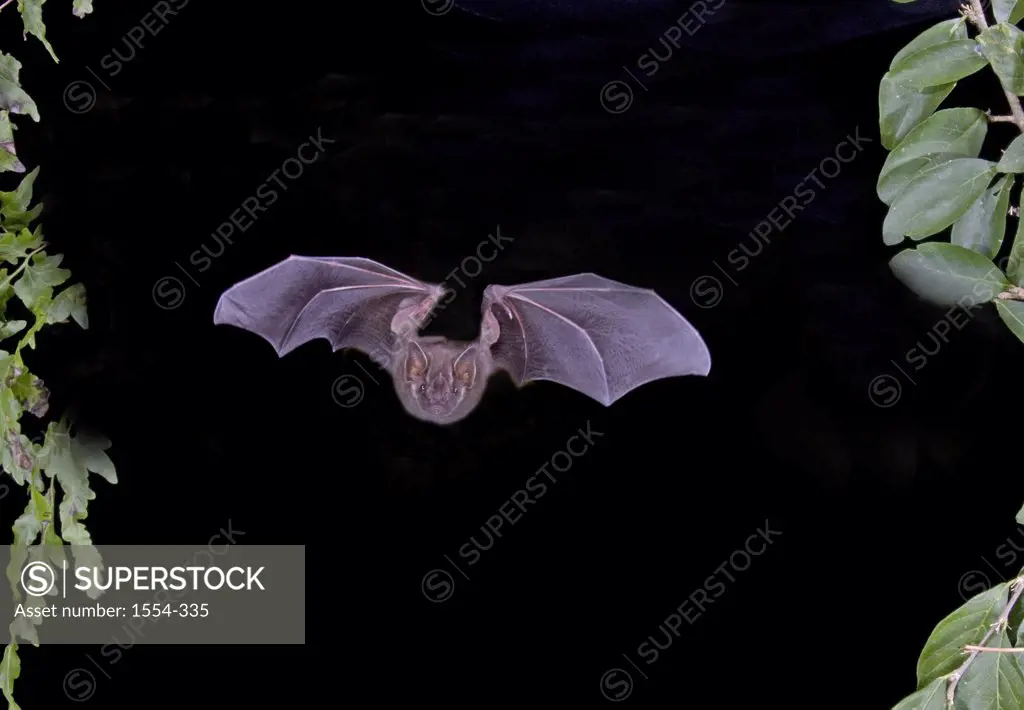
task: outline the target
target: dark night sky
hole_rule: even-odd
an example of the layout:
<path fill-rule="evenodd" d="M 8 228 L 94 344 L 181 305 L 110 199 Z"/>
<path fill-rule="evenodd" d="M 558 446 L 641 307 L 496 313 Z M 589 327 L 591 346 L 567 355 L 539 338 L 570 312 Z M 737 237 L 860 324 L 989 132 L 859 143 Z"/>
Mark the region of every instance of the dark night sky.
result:
<path fill-rule="evenodd" d="M 417 3 L 244 4 L 187 2 L 119 66 L 107 58 L 154 5 L 97 0 L 95 14 L 79 22 L 61 0 L 44 6 L 59 65 L 34 40 L 23 43 L 13 6 L 1 13 L 5 47 L 23 61 L 22 83 L 40 104 L 41 124 L 19 121 L 20 156 L 37 166 L 47 236 L 89 293 L 90 331 L 54 326 L 30 356 L 62 407 L 111 438 L 120 483 L 100 484 L 88 518 L 97 543 L 203 543 L 230 519 L 248 543 L 310 545 L 309 643 L 312 647 L 133 648 L 105 677 L 82 659 L 93 647 L 46 647 L 25 651 L 17 696 L 24 710 L 75 706 L 60 685 L 79 664 L 96 672 L 95 706 L 304 706 L 307 702 L 434 703 L 455 707 L 550 702 L 603 706 L 602 677 L 616 667 L 632 674 L 630 706 L 687 706 L 710 694 L 718 707 L 748 707 L 770 700 L 795 708 L 890 707 L 914 689 L 916 656 L 934 624 L 960 604 L 963 588 L 1019 569 L 1000 546 L 1021 539 L 1012 519 L 1024 498 L 1016 446 L 1022 346 L 990 311 L 982 311 L 916 368 L 911 349 L 930 348 L 946 313 L 921 303 L 890 274 L 874 183 L 885 155 L 877 136 L 877 83 L 894 53 L 926 26 L 953 15 L 955 3 L 892 4 L 881 0 L 811 4 L 728 0 L 646 76 L 640 62 L 692 3 L 657 0 L 593 4 L 535 0 L 476 1 L 433 16 Z M 512 240 L 434 323 L 450 337 L 475 337 L 483 288 L 587 271 L 657 290 L 702 332 L 713 355 L 712 375 L 650 383 L 609 408 L 544 382 L 519 391 L 498 379 L 474 417 L 442 429 L 412 420 L 366 357 L 313 342 L 282 359 L 254 334 L 211 324 L 215 300 L 225 288 L 291 254 L 367 256 L 429 282 L 443 279 L 499 227 Z M 604 434 L 471 564 L 461 550 L 581 427 Z M 200 249 L 216 250 L 215 231 L 317 132 L 333 142 L 215 259 L 191 258 Z M 958 88 L 946 103 L 1004 109 L 993 78 Z M 654 662 L 640 648 L 680 606 L 688 616 Z M 332 386 L 344 374 L 360 378 L 362 399 L 355 407 L 338 406 Z M 900 399 L 880 408 L 869 399 L 869 383 L 884 374 L 899 385 Z M 454 583 L 443 603 L 424 598 L 422 580 L 438 568 Z M 603 109 L 602 88 L 615 80 L 633 92 L 628 109 Z M 758 556 L 737 554 L 765 526 L 780 532 Z M 999 125 L 986 155 L 1010 138 Z M 626 687 L 621 673 L 607 680 L 612 694 Z M 778 221 L 795 199 L 804 209 Z"/>

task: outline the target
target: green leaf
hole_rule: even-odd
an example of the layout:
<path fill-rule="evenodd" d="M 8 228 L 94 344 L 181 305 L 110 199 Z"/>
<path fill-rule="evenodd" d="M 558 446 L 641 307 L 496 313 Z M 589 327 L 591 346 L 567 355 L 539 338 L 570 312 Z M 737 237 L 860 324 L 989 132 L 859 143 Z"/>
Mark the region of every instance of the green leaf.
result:
<path fill-rule="evenodd" d="M 32 251 L 42 246 L 42 240 L 27 229 L 23 229 L 19 232 L 7 232 L 0 235 L 0 259 L 16 265 Z"/>
<path fill-rule="evenodd" d="M 12 192 L 0 192 L 0 217 L 4 228 L 10 231 L 18 231 L 28 228 L 31 222 L 37 219 L 43 208 L 41 204 L 29 210 L 34 182 L 39 172 L 38 166 L 23 178 L 17 189 Z M 37 233 L 36 238 L 41 242 L 41 233 Z"/>
<path fill-rule="evenodd" d="M 5 111 L 0 111 L 0 171 L 8 171 L 20 173 L 24 173 L 26 169 L 25 165 L 17 158 L 13 132 L 16 128 L 10 121 L 9 112 Z"/>
<path fill-rule="evenodd" d="M 1012 24 L 1017 24 L 1022 19 L 1024 19 L 1024 3 L 1020 0 L 992 0 L 993 11 L 997 22 L 1006 22 Z"/>
<path fill-rule="evenodd" d="M 1011 15 L 1018 0 L 992 0 L 992 10 L 997 23 L 1008 22 Z"/>
<path fill-rule="evenodd" d="M 23 409 L 38 417 L 42 417 L 47 412 L 49 397 L 49 391 L 44 385 L 43 381 L 27 370 L 21 370 L 15 377 L 9 377 L 5 383 L 17 399 Z"/>
<path fill-rule="evenodd" d="M 954 83 L 917 90 L 900 84 L 893 79 L 891 73 L 886 73 L 881 80 L 879 88 L 879 125 L 882 144 L 888 150 L 892 150 L 912 129 L 936 110 L 955 87 Z"/>
<path fill-rule="evenodd" d="M 1019 623 L 1016 626 L 1017 631 L 1016 638 L 1015 647 L 1024 647 L 1024 623 Z M 1021 615 L 1021 603 L 1019 600 L 1012 615 L 1011 613 L 1011 619 L 1016 616 L 1018 621 L 1019 622 Z M 1016 517 L 1019 524 L 1024 524 L 1024 507 L 1018 513 Z"/>
<path fill-rule="evenodd" d="M 19 81 L 21 63 L 12 56 L 0 52 L 0 110 L 5 110 L 15 114 L 31 116 L 37 123 L 40 119 L 38 108 L 34 101 L 21 87 Z"/>
<path fill-rule="evenodd" d="M 112 463 L 105 451 L 111 445 L 108 439 L 86 435 L 71 436 L 64 422 L 51 422 L 48 426 L 40 464 L 49 476 L 55 476 L 60 483 L 70 507 L 69 512 L 75 514 L 86 510 L 88 501 L 95 498 L 95 494 L 90 487 L 88 477 L 90 472 L 98 474 L 112 484 L 117 482 L 116 472 Z"/>
<path fill-rule="evenodd" d="M 37 510 L 34 495 L 30 499 L 24 512 L 15 521 L 13 525 L 15 540 L 14 544 L 17 546 L 27 546 L 35 542 L 41 530 L 43 520 L 39 515 Z M 37 490 L 33 486 L 32 490 L 38 494 Z"/>
<path fill-rule="evenodd" d="M 27 324 L 27 321 L 21 320 L 11 320 L 3 323 L 0 327 L 0 339 L 6 338 L 19 332 L 24 329 Z"/>
<path fill-rule="evenodd" d="M 958 153 L 968 157 L 976 157 L 980 151 L 988 131 L 988 118 L 984 112 L 975 108 L 952 108 L 938 111 L 913 129 L 896 147 L 887 157 L 881 171 L 883 176 L 895 168 L 915 158 L 937 153 Z"/>
<path fill-rule="evenodd" d="M 19 211 L 13 208 L 7 209 L 3 209 L 2 204 L 3 195 L 12 193 L 0 193 L 0 224 L 7 230 L 11 232 L 18 232 L 28 230 L 32 221 L 38 218 L 43 209 L 43 205 L 39 204 L 27 211 Z M 41 229 L 37 228 L 34 233 L 29 231 L 29 236 L 40 246 L 42 242 L 42 236 Z"/>
<path fill-rule="evenodd" d="M 939 159 L 938 156 L 962 157 L 977 157 L 987 134 L 988 120 L 984 112 L 973 108 L 956 108 L 938 111 L 917 126 L 904 137 L 887 157 L 879 175 L 877 190 L 882 201 L 889 205 L 899 191 L 915 176 L 925 168 L 948 159 Z"/>
<path fill-rule="evenodd" d="M 59 61 L 51 45 L 45 36 L 46 30 L 42 15 L 42 7 L 46 0 L 18 0 L 18 9 L 22 17 L 24 28 L 23 36 L 31 34 L 39 39 L 43 44 L 55 62 Z"/>
<path fill-rule="evenodd" d="M 39 168 L 37 167 L 22 179 L 14 193 L 14 197 L 15 203 L 19 210 L 27 210 L 32 198 L 34 189 L 34 183 L 39 173 Z"/>
<path fill-rule="evenodd" d="M 882 77 L 879 88 L 879 124 L 882 143 L 887 150 L 891 150 L 919 123 L 933 113 L 955 87 L 955 82 L 918 90 L 904 85 L 894 80 L 892 71 L 903 59 L 927 47 L 952 40 L 968 39 L 966 23 L 961 18 L 943 21 L 922 32 L 897 53 L 890 64 L 889 71 Z"/>
<path fill-rule="evenodd" d="M 60 523 L 63 537 L 70 545 L 70 549 L 77 566 L 84 566 L 102 571 L 104 567 L 101 555 L 92 542 L 91 536 L 86 527 L 81 521 L 87 518 L 87 505 L 83 502 L 77 504 L 66 496 L 59 506 Z M 102 595 L 102 590 L 92 587 L 85 593 L 94 599 Z"/>
<path fill-rule="evenodd" d="M 44 301 L 48 303 L 52 297 L 52 291 L 53 287 L 61 284 L 71 276 L 70 270 L 59 268 L 59 264 L 62 260 L 62 255 L 44 255 L 37 253 L 26 267 L 22 274 L 14 283 L 14 291 L 27 308 L 34 310 L 37 305 Z"/>
<path fill-rule="evenodd" d="M 957 696 L 963 703 L 964 710 L 1019 710 L 1024 704 L 1024 675 L 1015 654 L 994 652 L 980 652 L 965 673 L 957 690 Z M 994 648 L 1010 648 L 1012 644 L 1005 629 L 1000 629 L 986 642 L 985 647 Z"/>
<path fill-rule="evenodd" d="M 956 153 L 935 153 L 913 159 L 897 167 L 878 182 L 876 189 L 880 200 L 889 207 L 899 194 L 918 176 L 939 165 L 966 156 Z"/>
<path fill-rule="evenodd" d="M 1024 32 L 1009 24 L 1001 23 L 990 27 L 979 34 L 977 41 L 982 51 L 998 77 L 1004 89 L 1018 95 L 1024 93 Z"/>
<path fill-rule="evenodd" d="M 31 490 L 31 500 L 35 514 L 40 523 L 47 522 L 51 522 L 53 518 L 52 511 L 47 500 L 39 490 L 33 487 Z"/>
<path fill-rule="evenodd" d="M 114 465 L 105 451 L 112 445 L 109 440 L 103 437 L 80 433 L 71 439 L 71 445 L 73 457 L 80 465 L 84 469 L 99 475 L 112 484 L 118 483 Z"/>
<path fill-rule="evenodd" d="M 1014 286 L 1021 286 L 1022 280 L 1024 280 L 1024 269 L 1021 268 L 1022 258 L 1024 255 L 1024 215 L 1017 218 L 1017 232 L 1014 236 L 1014 243 L 1010 250 L 1010 257 L 1007 261 L 1007 277 Z"/>
<path fill-rule="evenodd" d="M 995 163 L 977 158 L 958 158 L 934 166 L 919 174 L 897 195 L 890 207 L 883 224 L 883 242 L 888 245 L 898 244 L 906 235 L 915 240 L 936 234 L 951 225 L 965 213 L 984 191 L 995 173 Z"/>
<path fill-rule="evenodd" d="M 63 557 L 61 548 L 63 545 L 63 541 L 58 534 L 54 525 L 51 524 L 46 526 L 42 543 L 51 553 L 54 557 Z"/>
<path fill-rule="evenodd" d="M 19 351 L 23 348 L 27 347 L 33 349 L 36 347 L 35 336 L 46 324 L 45 316 L 45 311 L 49 306 L 50 302 L 46 296 L 38 304 L 37 309 L 33 311 L 36 317 L 34 323 L 28 330 L 24 332 L 19 342 L 16 350 Z M 40 316 L 40 311 L 44 312 Z"/>
<path fill-rule="evenodd" d="M 87 518 L 87 509 L 75 511 L 70 500 L 63 500 L 59 506 L 59 512 L 63 537 L 72 546 L 71 550 L 78 564 L 103 569 L 102 559 L 98 551 L 93 546 L 91 536 L 85 526 L 81 521 Z"/>
<path fill-rule="evenodd" d="M 922 689 L 941 677 L 953 671 L 963 663 L 966 658 L 961 654 L 964 645 L 978 645 L 990 627 L 1004 610 L 1007 602 L 1008 583 L 1001 583 L 973 597 L 941 621 L 931 633 L 919 658 L 917 669 L 918 688 Z"/>
<path fill-rule="evenodd" d="M 945 696 L 947 684 L 946 678 L 938 678 L 925 687 L 909 696 L 896 705 L 892 710 L 946 710 Z"/>
<path fill-rule="evenodd" d="M 20 675 L 21 670 L 20 659 L 17 652 L 18 644 L 14 640 L 6 646 L 0 665 L 0 690 L 7 701 L 9 710 L 21 710 L 20 706 L 16 703 L 13 697 L 14 682 Z"/>
<path fill-rule="evenodd" d="M 0 388 L 0 418 L 4 428 L 17 430 L 17 423 L 21 415 L 22 411 L 21 407 L 13 393 L 9 388 Z M 14 468 L 9 457 L 10 452 L 7 447 L 3 447 L 2 451 L 4 456 L 3 463 L 3 467 L 13 474 Z"/>
<path fill-rule="evenodd" d="M 39 643 L 38 634 L 35 627 L 41 623 L 41 618 L 34 618 L 18 617 L 9 627 L 12 638 L 16 640 L 19 637 L 29 642 L 34 646 L 38 647 Z M 35 607 L 44 605 L 34 603 L 37 598 L 29 597 L 24 604 L 26 608 Z"/>
<path fill-rule="evenodd" d="M 62 291 L 54 299 L 46 311 L 46 323 L 63 323 L 71 316 L 84 330 L 88 330 L 88 319 L 86 307 L 86 294 L 84 284 L 73 284 Z"/>
<path fill-rule="evenodd" d="M 890 267 L 898 279 L 921 297 L 940 306 L 962 306 L 969 300 L 973 306 L 991 301 L 1010 285 L 998 267 L 979 253 L 959 246 L 938 242 L 928 242 L 914 249 L 906 249 L 893 257 Z"/>
<path fill-rule="evenodd" d="M 30 479 L 35 465 L 32 455 L 33 450 L 31 441 L 25 436 L 19 432 L 19 426 L 13 422 L 8 421 L 4 437 L 3 463 L 5 469 L 19 485 L 25 480 Z M 3 393 L 7 396 L 19 397 L 18 393 L 14 392 L 12 387 Z M 23 373 L 30 377 L 30 373 Z"/>
<path fill-rule="evenodd" d="M 71 437 L 64 422 L 51 423 L 48 427 L 40 463 L 48 475 L 57 479 L 64 494 L 63 499 L 58 507 L 63 538 L 69 543 L 77 564 L 91 566 L 102 570 L 102 559 L 82 521 L 87 517 L 88 501 L 95 498 L 95 494 L 89 486 L 88 476 L 90 472 L 96 473 L 111 483 L 118 482 L 113 464 L 105 451 L 111 445 L 108 439 L 84 435 Z M 91 589 L 87 592 L 92 599 L 100 596 L 102 590 Z"/>
<path fill-rule="evenodd" d="M 13 364 L 14 360 L 13 356 L 6 351 L 0 349 L 0 381 L 6 381 L 12 364 Z"/>
<path fill-rule="evenodd" d="M 93 12 L 92 0 L 74 0 L 73 7 L 73 14 L 79 18 L 84 18 L 84 16 Z"/>
<path fill-rule="evenodd" d="M 988 64 L 988 60 L 984 54 L 978 42 L 973 39 L 958 39 L 942 42 L 925 48 L 906 56 L 890 69 L 893 78 L 897 83 L 916 89 L 920 89 L 952 83 L 975 73 Z"/>
<path fill-rule="evenodd" d="M 1004 173 L 1020 173 L 1024 172 L 1024 135 L 1020 135 L 1015 138 L 1006 149 L 997 165 L 997 171 Z"/>
<path fill-rule="evenodd" d="M 1024 342 L 1024 302 L 1012 300 L 996 299 L 995 303 L 998 315 L 1004 323 L 1017 338 Z M 1021 513 L 1018 513 L 1018 522 L 1024 525 L 1024 520 L 1021 520 Z"/>
<path fill-rule="evenodd" d="M 952 244 L 971 249 L 991 259 L 997 254 L 1004 239 L 1009 208 L 1010 192 L 1014 183 L 1014 176 L 1007 175 L 1002 178 L 992 187 L 984 192 L 967 211 L 953 226 L 951 238 Z"/>
<path fill-rule="evenodd" d="M 921 50 L 935 45 L 954 40 L 963 40 L 968 38 L 968 32 L 965 20 L 961 17 L 942 21 L 920 33 L 896 54 L 890 64 L 889 69 L 893 69 L 905 59 L 911 55 Z"/>

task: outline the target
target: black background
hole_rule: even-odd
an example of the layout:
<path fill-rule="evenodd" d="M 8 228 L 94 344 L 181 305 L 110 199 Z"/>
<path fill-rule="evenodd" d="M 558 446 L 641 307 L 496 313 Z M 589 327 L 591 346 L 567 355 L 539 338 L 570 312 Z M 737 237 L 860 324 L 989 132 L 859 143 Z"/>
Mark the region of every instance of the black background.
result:
<path fill-rule="evenodd" d="M 97 482 L 89 519 L 96 542 L 203 544 L 230 521 L 245 543 L 310 545 L 310 647 L 134 647 L 112 666 L 91 646 L 24 649 L 16 696 L 25 710 L 74 705 L 61 684 L 77 666 L 94 673 L 96 706 L 178 705 L 435 702 L 451 706 L 545 702 L 604 705 L 601 680 L 607 670 L 622 667 L 633 676 L 629 705 L 685 705 L 710 694 L 716 706 L 889 707 L 914 689 L 916 657 L 934 624 L 984 584 L 1017 572 L 1013 517 L 1024 498 L 1017 445 L 1022 347 L 990 310 L 982 311 L 915 371 L 907 351 L 927 346 L 946 312 L 922 304 L 890 274 L 875 183 L 884 156 L 877 130 L 877 83 L 894 53 L 925 27 L 955 14 L 955 2 L 727 3 L 648 78 L 635 65 L 691 3 L 573 4 L 475 1 L 434 16 L 417 3 L 187 3 L 114 73 L 102 63 L 153 6 L 100 0 L 85 21 L 70 17 L 70 2 L 53 0 L 44 7 L 59 66 L 33 38 L 23 43 L 14 5 L 0 13 L 5 47 L 23 61 L 22 83 L 40 104 L 41 123 L 18 119 L 19 155 L 40 174 L 46 237 L 89 293 L 90 330 L 54 325 L 27 358 L 53 392 L 54 408 L 109 436 L 120 483 Z M 228 286 L 291 254 L 368 256 L 426 281 L 440 282 L 499 227 L 513 241 L 464 288 L 431 328 L 452 337 L 475 337 L 482 288 L 588 271 L 654 289 L 698 327 L 713 353 L 711 375 L 650 383 L 607 409 L 577 393 L 542 382 L 519 391 L 498 379 L 473 417 L 446 429 L 412 420 L 367 357 L 314 342 L 281 359 L 254 334 L 211 324 L 216 298 Z M 189 259 L 217 228 L 317 131 L 334 142 L 202 273 Z M 458 551 L 587 422 L 603 435 L 470 567 Z M 649 666 L 636 648 L 765 524 L 782 534 L 726 588 Z M 741 244 L 757 252 L 749 232 L 802 183 L 815 189 L 815 198 L 740 271 L 726 259 Z M 982 75 L 958 88 L 945 104 L 1005 109 L 993 78 Z M 870 143 L 821 188 L 806 180 L 857 129 Z M 612 80 L 629 81 L 634 102 L 621 114 L 602 109 L 600 89 Z M 882 374 L 896 378 L 900 399 L 881 408 L 869 399 L 869 384 Z M 451 575 L 450 598 L 431 602 L 420 585 L 435 568 Z M 355 407 L 339 407 L 335 381 L 358 376 L 362 399 Z M 690 292 L 703 276 L 717 277 L 719 302 Z M 1012 137 L 1003 124 L 990 130 L 989 156 Z M 96 89 L 96 105 L 83 109 L 83 79 Z M 4 501 L 7 526 L 23 503 Z"/>

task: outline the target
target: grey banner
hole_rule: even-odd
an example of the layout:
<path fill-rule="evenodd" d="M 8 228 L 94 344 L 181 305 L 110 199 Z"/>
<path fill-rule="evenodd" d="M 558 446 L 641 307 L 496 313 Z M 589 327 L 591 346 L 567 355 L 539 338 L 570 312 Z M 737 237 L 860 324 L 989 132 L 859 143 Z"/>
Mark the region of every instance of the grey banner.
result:
<path fill-rule="evenodd" d="M 20 643 L 35 641 L 44 644 L 304 644 L 305 546 L 224 544 L 199 547 L 193 545 L 159 546 L 129 545 L 5 547 L 0 555 L 9 580 L 0 589 L 0 619 L 7 619 Z"/>

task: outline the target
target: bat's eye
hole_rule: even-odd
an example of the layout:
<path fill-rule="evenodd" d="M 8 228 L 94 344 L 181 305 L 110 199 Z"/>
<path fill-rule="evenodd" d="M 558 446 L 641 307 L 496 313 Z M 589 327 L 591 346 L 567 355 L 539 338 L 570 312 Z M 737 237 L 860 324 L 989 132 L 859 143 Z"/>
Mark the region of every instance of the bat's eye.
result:
<path fill-rule="evenodd" d="M 418 389 L 419 389 L 420 392 L 425 394 L 427 390 L 426 386 L 425 384 L 421 384 Z"/>

